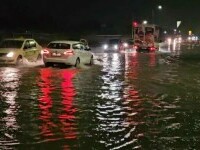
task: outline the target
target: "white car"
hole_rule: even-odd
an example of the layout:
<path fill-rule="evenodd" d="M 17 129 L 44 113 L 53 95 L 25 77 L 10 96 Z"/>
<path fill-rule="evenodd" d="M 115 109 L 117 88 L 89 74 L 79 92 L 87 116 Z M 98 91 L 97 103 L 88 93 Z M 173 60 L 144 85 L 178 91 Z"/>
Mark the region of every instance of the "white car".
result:
<path fill-rule="evenodd" d="M 77 67 L 79 67 L 81 62 L 83 64 L 88 64 L 92 65 L 93 63 L 93 54 L 86 48 L 82 42 L 78 41 L 51 41 L 43 51 L 43 60 L 46 67 L 56 64 L 62 64 L 69 65 Z"/>
<path fill-rule="evenodd" d="M 36 61 L 41 59 L 42 58 L 41 55 L 42 47 L 33 39 L 15 38 L 11 38 L 9 39 L 5 39 L 0 42 L 0 64 L 11 64 L 18 65 L 22 64 L 24 59 L 25 59 L 31 62 L 36 62 Z"/>

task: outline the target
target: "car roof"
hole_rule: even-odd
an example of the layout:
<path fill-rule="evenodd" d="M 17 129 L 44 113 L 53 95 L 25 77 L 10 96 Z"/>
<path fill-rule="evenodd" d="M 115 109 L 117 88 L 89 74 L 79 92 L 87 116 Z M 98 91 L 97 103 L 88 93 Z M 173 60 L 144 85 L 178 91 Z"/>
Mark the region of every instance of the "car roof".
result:
<path fill-rule="evenodd" d="M 2 40 L 16 40 L 20 41 L 29 40 L 33 40 L 35 39 L 25 38 L 7 38 Z"/>
<path fill-rule="evenodd" d="M 79 41 L 75 41 L 65 40 L 62 40 L 58 41 L 52 41 L 49 43 L 63 43 L 72 44 L 83 43 Z"/>

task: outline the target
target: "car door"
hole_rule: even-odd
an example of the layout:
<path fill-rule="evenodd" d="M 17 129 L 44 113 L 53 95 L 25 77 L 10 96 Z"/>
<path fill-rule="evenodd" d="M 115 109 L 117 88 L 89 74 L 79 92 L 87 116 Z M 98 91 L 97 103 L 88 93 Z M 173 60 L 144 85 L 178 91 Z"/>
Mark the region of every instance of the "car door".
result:
<path fill-rule="evenodd" d="M 29 61 L 35 61 L 37 58 L 39 50 L 38 50 L 36 42 L 33 40 L 26 40 L 24 46 L 23 50 L 24 48 L 24 57 Z"/>
<path fill-rule="evenodd" d="M 23 47 L 24 54 L 24 58 L 28 60 L 29 62 L 31 58 L 30 59 L 31 55 L 30 50 L 30 44 L 29 40 L 26 40 Z"/>
<path fill-rule="evenodd" d="M 38 48 L 37 44 L 35 40 L 31 40 L 29 41 L 30 45 L 30 57 L 31 61 L 36 61 L 38 56 L 40 52 L 39 47 Z"/>
<path fill-rule="evenodd" d="M 83 62 L 83 57 L 84 57 L 83 55 L 83 51 L 80 43 L 75 43 L 77 44 L 73 44 L 72 47 L 74 49 L 76 57 L 79 57 L 81 62 Z"/>
<path fill-rule="evenodd" d="M 89 63 L 91 58 L 91 52 L 89 52 L 89 49 L 83 45 L 83 51 L 84 63 Z"/>

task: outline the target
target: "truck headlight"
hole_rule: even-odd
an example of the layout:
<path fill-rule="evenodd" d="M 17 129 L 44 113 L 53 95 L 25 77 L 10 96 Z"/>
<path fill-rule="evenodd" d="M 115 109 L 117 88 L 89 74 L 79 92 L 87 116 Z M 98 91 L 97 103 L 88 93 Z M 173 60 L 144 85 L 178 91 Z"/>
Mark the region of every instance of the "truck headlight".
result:
<path fill-rule="evenodd" d="M 14 56 L 14 52 L 10 52 L 5 56 L 10 58 Z"/>

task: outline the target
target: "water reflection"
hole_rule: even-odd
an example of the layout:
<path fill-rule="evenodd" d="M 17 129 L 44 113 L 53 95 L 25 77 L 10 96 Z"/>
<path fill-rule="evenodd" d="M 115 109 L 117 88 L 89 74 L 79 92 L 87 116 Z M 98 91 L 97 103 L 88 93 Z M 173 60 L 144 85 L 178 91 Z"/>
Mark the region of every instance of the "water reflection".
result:
<path fill-rule="evenodd" d="M 139 93 L 137 83 L 136 81 L 138 80 L 140 73 L 139 74 L 140 68 L 141 66 L 142 68 L 144 64 L 141 64 L 139 60 L 139 54 L 135 55 L 130 55 L 128 54 L 124 57 L 126 57 L 125 62 L 126 60 L 125 73 L 125 80 L 127 84 L 127 85 L 124 89 L 124 103 L 126 106 L 128 114 L 126 118 L 126 127 L 127 127 L 131 128 L 129 133 L 131 136 L 135 141 L 134 148 L 132 149 L 139 149 L 141 148 L 141 144 L 140 142 L 141 138 L 144 138 L 144 129 L 142 128 L 144 125 L 144 121 L 142 120 L 144 111 L 143 105 L 144 101 L 140 96 L 140 91 Z M 150 67 L 155 66 L 156 62 L 156 57 L 155 53 L 149 53 L 149 65 Z"/>
<path fill-rule="evenodd" d="M 1 121 L 1 127 L 0 131 L 4 134 L 1 134 L 0 139 L 0 146 L 5 145 L 9 145 L 9 143 L 13 145 L 17 144 L 19 143 L 17 139 L 16 134 L 20 128 L 17 122 L 17 118 L 19 111 L 20 106 L 18 102 L 16 102 L 16 98 L 18 97 L 18 89 L 20 84 L 20 80 L 21 76 L 20 71 L 18 68 L 14 68 L 6 67 L 7 68 L 2 68 L 0 71 L 0 82 L 1 82 L 0 86 L 1 92 L 0 90 L 1 100 L 0 104 L 3 111 L 0 112 L 0 116 L 2 117 L 0 123 Z"/>
<path fill-rule="evenodd" d="M 39 107 L 41 111 L 40 118 L 39 118 L 42 122 L 40 129 L 41 129 L 41 133 L 45 138 L 50 139 L 54 139 L 54 136 L 53 129 L 55 126 L 55 125 L 52 121 L 52 111 L 51 113 L 52 105 L 53 101 L 52 100 L 51 95 L 54 89 L 52 86 L 53 85 L 51 80 L 52 76 L 52 70 L 50 69 L 41 69 L 40 74 L 41 82 L 38 83 L 39 86 L 42 94 L 39 98 Z"/>
<path fill-rule="evenodd" d="M 135 131 L 135 125 L 137 122 L 132 119 L 135 112 L 132 113 L 132 108 L 127 102 L 129 101 L 124 101 L 124 95 L 127 98 L 130 93 L 126 93 L 124 90 L 124 86 L 127 84 L 124 81 L 124 67 L 125 63 L 124 59 L 125 59 L 124 55 L 119 54 L 115 53 L 113 54 L 106 54 L 103 56 L 107 59 L 103 65 L 102 71 L 106 73 L 102 76 L 103 83 L 101 91 L 102 91 L 101 95 L 97 96 L 104 101 L 100 101 L 96 107 L 96 113 L 98 125 L 97 130 L 99 135 L 99 142 L 105 145 L 106 148 L 111 149 L 128 149 L 131 147 L 138 147 L 138 140 L 134 137 Z M 136 94 L 133 96 L 137 98 Z"/>
<path fill-rule="evenodd" d="M 104 101 L 98 103 L 96 107 L 96 112 L 97 122 L 99 122 L 96 131 L 100 134 L 99 138 L 99 142 L 105 145 L 105 147 L 115 147 L 113 146 L 117 144 L 115 143 L 119 143 L 123 142 L 123 139 L 116 141 L 119 138 L 113 139 L 115 138 L 110 138 L 114 135 L 121 135 L 121 134 L 125 129 L 122 125 L 123 120 L 121 119 L 121 115 L 125 114 L 124 113 L 123 109 L 120 103 L 121 103 L 121 95 L 120 95 L 122 88 L 122 83 L 119 78 L 116 77 L 121 74 L 121 69 L 123 65 L 120 60 L 120 57 L 118 53 L 108 54 L 109 53 L 103 55 L 105 59 L 102 70 L 104 73 L 101 78 L 102 78 L 102 82 L 104 83 L 101 88 L 101 94 L 97 96 Z"/>
<path fill-rule="evenodd" d="M 76 119 L 75 114 L 77 110 L 73 105 L 74 99 L 75 95 L 76 97 L 76 92 L 72 81 L 77 72 L 77 70 L 64 70 L 60 72 L 62 73 L 61 74 L 62 80 L 61 86 L 62 102 L 61 102 L 63 107 L 62 110 L 62 114 L 58 117 L 61 123 L 61 130 L 64 135 L 64 138 L 67 139 L 76 139 L 77 137 L 77 129 L 75 121 Z"/>
<path fill-rule="evenodd" d="M 53 68 L 44 68 L 46 69 L 41 69 L 40 74 L 40 80 L 38 84 L 40 88 L 41 92 L 41 95 L 39 99 L 39 107 L 41 111 L 40 117 L 41 123 L 40 130 L 41 128 L 41 135 L 43 136 L 44 140 L 51 141 L 56 141 L 60 139 L 66 139 L 75 140 L 77 137 L 77 126 L 75 122 L 76 118 L 75 115 L 76 109 L 73 104 L 74 98 L 76 94 L 76 92 L 72 81 L 74 77 L 78 71 L 76 70 L 60 70 L 59 74 L 55 74 L 54 70 L 51 69 Z M 55 100 L 52 97 L 56 94 L 55 92 L 59 89 L 61 89 L 61 100 L 62 100 L 60 105 L 54 105 Z M 53 82 L 56 77 L 61 82 L 59 87 L 58 82 Z M 64 149 L 68 149 L 71 146 L 67 145 L 62 146 Z M 58 115 L 57 113 L 56 115 L 53 111 L 54 106 L 57 110 Z M 58 118 L 59 122 L 56 121 Z M 60 96 L 60 93 L 59 95 L 56 96 Z"/>

